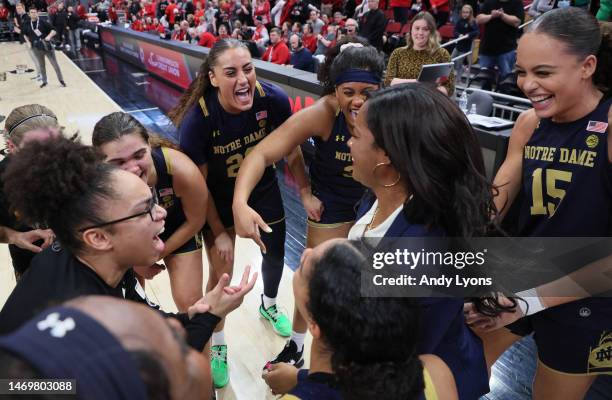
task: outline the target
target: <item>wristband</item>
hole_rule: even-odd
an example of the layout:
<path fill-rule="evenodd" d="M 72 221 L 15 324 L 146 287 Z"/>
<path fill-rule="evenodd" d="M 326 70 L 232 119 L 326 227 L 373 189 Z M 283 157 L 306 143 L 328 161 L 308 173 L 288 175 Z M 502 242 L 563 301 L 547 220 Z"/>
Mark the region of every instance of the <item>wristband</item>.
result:
<path fill-rule="evenodd" d="M 545 309 L 546 307 L 541 303 L 540 298 L 537 293 L 535 287 L 521 292 L 516 293 L 516 295 L 519 299 L 518 304 L 522 311 L 525 316 L 532 315 Z"/>

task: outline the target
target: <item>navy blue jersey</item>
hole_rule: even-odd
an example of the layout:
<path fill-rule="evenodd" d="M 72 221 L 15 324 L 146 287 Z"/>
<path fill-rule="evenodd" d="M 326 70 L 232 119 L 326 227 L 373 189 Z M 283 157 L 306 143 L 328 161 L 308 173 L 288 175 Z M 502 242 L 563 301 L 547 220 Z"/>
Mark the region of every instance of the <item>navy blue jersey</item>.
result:
<path fill-rule="evenodd" d="M 163 147 L 153 148 L 151 152 L 157 176 L 157 182 L 155 188 L 157 196 L 159 200 L 159 204 L 166 210 L 167 214 L 165 221 L 164 231 L 159 237 L 165 242 L 186 220 L 183 210 L 180 198 L 175 194 L 173 186 L 172 165 L 171 160 L 166 148 Z"/>
<path fill-rule="evenodd" d="M 343 113 L 338 111 L 331 133 L 327 141 L 319 137 L 314 137 L 315 149 L 315 155 L 310 167 L 311 185 L 315 196 L 334 196 L 336 202 L 343 202 L 352 212 L 364 193 L 365 188 L 352 178 L 353 164 L 350 149 L 347 143 L 351 136 Z"/>
<path fill-rule="evenodd" d="M 566 237 L 606 237 L 610 235 L 612 224 L 612 168 L 608 160 L 608 111 L 612 103 L 612 98 L 601 102 L 595 110 L 577 121 L 566 123 L 556 123 L 549 119 L 542 119 L 524 148 L 523 161 L 522 189 L 525 199 L 520 209 L 519 225 L 521 236 Z M 589 298 L 548 309 L 543 312 L 547 318 L 578 326 L 586 326 L 596 329 L 612 329 L 612 299 L 602 298 Z M 583 315 L 585 306 L 590 310 L 588 318 Z"/>
<path fill-rule="evenodd" d="M 225 111 L 219 102 L 216 90 L 212 90 L 188 111 L 179 128 L 179 139 L 182 150 L 199 166 L 208 165 L 207 184 L 222 221 L 226 227 L 233 226 L 232 204 L 235 182 L 241 163 L 251 149 L 268 134 L 290 117 L 291 111 L 287 94 L 277 86 L 266 82 L 257 82 L 252 109 L 238 114 L 231 114 Z M 254 189 L 247 203 L 259 213 L 266 222 L 273 222 L 283 218 L 284 212 L 273 165 L 266 168 L 263 176 Z"/>
<path fill-rule="evenodd" d="M 342 398 L 340 392 L 336 387 L 335 378 L 332 374 L 320 372 L 309 374 L 309 370 L 305 369 L 300 369 L 298 372 L 298 381 L 296 386 L 287 394 L 281 397 L 282 400 L 341 400 Z"/>
<path fill-rule="evenodd" d="M 418 298 L 421 311 L 421 323 L 417 354 L 434 354 L 441 358 L 448 366 L 452 372 L 456 382 L 460 400 L 475 399 L 489 392 L 488 377 L 482 342 L 466 325 L 463 310 L 464 299 L 460 298 L 441 298 Z M 410 223 L 402 211 L 395 219 L 386 233 L 384 237 L 435 237 L 444 236 L 444 230 L 437 228 L 428 228 L 423 225 Z M 375 198 L 371 196 L 366 196 L 359 208 L 358 219 L 362 217 L 373 205 Z"/>

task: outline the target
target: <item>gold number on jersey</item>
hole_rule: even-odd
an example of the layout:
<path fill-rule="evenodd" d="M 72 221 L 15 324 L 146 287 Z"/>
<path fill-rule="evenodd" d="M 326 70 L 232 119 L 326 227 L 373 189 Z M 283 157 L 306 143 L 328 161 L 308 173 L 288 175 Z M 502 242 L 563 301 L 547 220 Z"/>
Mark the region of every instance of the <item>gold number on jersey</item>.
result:
<path fill-rule="evenodd" d="M 233 178 L 237 177 L 240 166 L 244 159 L 250 152 L 254 147 L 249 147 L 246 151 L 244 156 L 240 153 L 232 155 L 226 159 L 226 165 L 228 165 L 227 172 L 228 177 Z"/>
<path fill-rule="evenodd" d="M 571 182 L 572 174 L 571 172 L 553 169 L 548 169 L 536 168 L 532 174 L 532 190 L 533 204 L 530 209 L 531 215 L 548 215 L 549 218 L 553 216 L 556 210 L 556 205 L 552 202 L 547 202 L 546 206 L 544 205 L 543 188 L 543 181 L 542 177 L 543 171 L 545 171 L 546 177 L 546 193 L 548 197 L 559 200 L 558 203 L 559 205 L 565 196 L 566 191 L 557 187 L 556 185 L 557 181 L 567 182 Z"/>
<path fill-rule="evenodd" d="M 343 176 L 347 178 L 353 178 L 353 165 L 349 165 L 344 168 Z"/>

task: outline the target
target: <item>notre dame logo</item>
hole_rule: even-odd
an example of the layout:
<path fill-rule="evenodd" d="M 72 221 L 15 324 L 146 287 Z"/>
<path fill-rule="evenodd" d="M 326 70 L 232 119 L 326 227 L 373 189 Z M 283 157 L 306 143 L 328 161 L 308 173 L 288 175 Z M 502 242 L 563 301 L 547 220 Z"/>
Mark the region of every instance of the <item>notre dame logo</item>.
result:
<path fill-rule="evenodd" d="M 591 348 L 588 361 L 588 373 L 608 373 L 612 372 L 612 331 L 604 331 L 602 334 L 597 347 Z"/>
<path fill-rule="evenodd" d="M 591 134 L 593 135 L 589 135 L 586 140 L 586 143 L 589 148 L 594 148 L 598 145 L 599 141 L 599 139 L 597 135 Z"/>
<path fill-rule="evenodd" d="M 263 119 L 259 121 L 258 124 L 260 128 L 264 128 L 266 125 L 266 119 Z"/>

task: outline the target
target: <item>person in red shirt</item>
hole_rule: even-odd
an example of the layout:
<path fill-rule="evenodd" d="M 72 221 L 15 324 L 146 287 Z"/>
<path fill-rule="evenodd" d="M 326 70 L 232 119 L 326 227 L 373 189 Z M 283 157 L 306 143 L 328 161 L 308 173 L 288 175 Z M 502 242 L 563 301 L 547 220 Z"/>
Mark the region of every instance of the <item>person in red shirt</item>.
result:
<path fill-rule="evenodd" d="M 144 6 L 144 14 L 148 17 L 154 18 L 156 13 L 156 4 L 152 1 L 147 1 Z"/>
<path fill-rule="evenodd" d="M 305 23 L 302 28 L 302 36 L 301 40 L 302 40 L 303 47 L 307 48 L 313 55 L 316 50 L 317 46 L 317 38 L 313 32 L 313 28 L 311 23 Z"/>
<path fill-rule="evenodd" d="M 177 5 L 176 5 L 174 0 L 170 0 L 170 3 L 166 8 L 165 12 L 169 25 L 173 26 L 175 22 L 176 13 L 178 12 Z"/>
<path fill-rule="evenodd" d="M 144 31 L 144 25 L 142 21 L 143 20 L 138 19 L 136 15 L 133 15 L 132 18 L 132 22 L 130 27 L 132 30 L 141 32 Z"/>
<path fill-rule="evenodd" d="M 390 7 L 392 8 L 394 15 L 394 21 L 403 24 L 407 23 L 409 18 L 412 1 L 410 0 L 390 0 Z"/>
<path fill-rule="evenodd" d="M 290 63 L 290 58 L 291 54 L 287 45 L 281 38 L 281 31 L 277 28 L 273 28 L 270 32 L 270 44 L 262 57 L 262 60 L 270 62 L 281 65 L 285 65 Z"/>
<path fill-rule="evenodd" d="M 197 2 L 195 4 L 196 10 L 194 14 L 194 21 L 196 26 L 200 25 L 200 22 L 203 17 L 204 19 L 204 15 L 205 13 L 202 4 L 203 3 Z"/>
<path fill-rule="evenodd" d="M 436 23 L 438 28 L 446 23 L 448 19 L 450 11 L 449 0 L 430 0 L 431 6 L 431 12 L 436 19 Z"/>
<path fill-rule="evenodd" d="M 270 4 L 268 0 L 256 0 L 256 5 L 254 9 L 254 15 L 257 16 L 261 16 L 263 24 L 266 25 L 271 24 L 272 22 L 270 11 Z"/>
<path fill-rule="evenodd" d="M 200 38 L 198 44 L 203 47 L 212 48 L 212 46 L 216 43 L 217 39 L 212 33 L 207 31 L 208 32 L 203 32 L 200 36 Z"/>
<path fill-rule="evenodd" d="M 4 3 L 0 1 L 0 22 L 8 22 L 9 11 L 7 7 L 5 7 Z"/>

